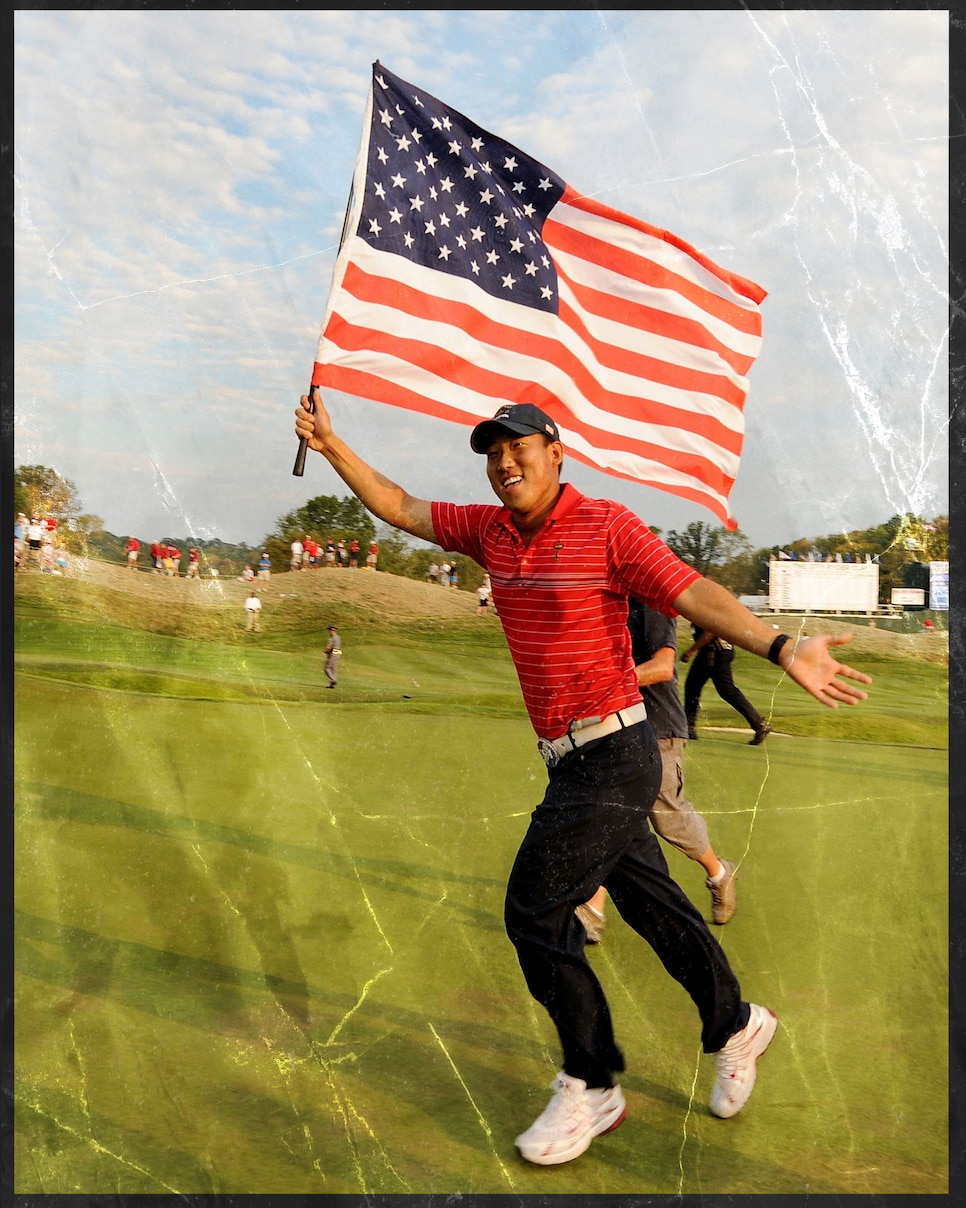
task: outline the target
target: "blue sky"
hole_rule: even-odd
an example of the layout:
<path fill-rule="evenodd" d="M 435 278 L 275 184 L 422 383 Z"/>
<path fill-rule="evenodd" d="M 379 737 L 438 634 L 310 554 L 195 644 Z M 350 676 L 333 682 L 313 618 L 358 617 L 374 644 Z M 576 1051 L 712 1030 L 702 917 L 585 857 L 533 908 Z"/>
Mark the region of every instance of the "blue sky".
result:
<path fill-rule="evenodd" d="M 909 509 L 930 518 L 947 510 L 948 13 L 935 11 L 282 11 L 19 11 L 15 12 L 16 462 L 49 464 L 77 485 L 83 506 L 119 535 L 216 537 L 258 545 L 281 515 L 315 495 L 346 493 L 323 459 L 310 455 L 304 478 L 292 477 L 294 408 L 308 384 L 358 145 L 373 60 L 425 89 L 548 165 L 578 190 L 679 235 L 722 265 L 767 288 L 762 352 L 750 375 L 744 455 L 730 503 L 741 528 L 756 547 L 867 526 Z M 331 397 L 336 428 L 364 457 L 419 496 L 467 501 L 490 499 L 481 461 L 469 452 L 467 429 L 345 396 Z M 664 531 L 714 516 L 671 496 L 568 462 L 568 478 L 589 494 L 618 498 Z"/>

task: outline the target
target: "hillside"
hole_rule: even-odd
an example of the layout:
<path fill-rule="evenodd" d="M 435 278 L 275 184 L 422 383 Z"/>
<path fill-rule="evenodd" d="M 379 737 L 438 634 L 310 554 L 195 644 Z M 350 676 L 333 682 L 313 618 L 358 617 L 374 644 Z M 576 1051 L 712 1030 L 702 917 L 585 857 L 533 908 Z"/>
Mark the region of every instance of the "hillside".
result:
<path fill-rule="evenodd" d="M 362 569 L 323 569 L 273 575 L 270 580 L 246 583 L 236 579 L 176 579 L 89 559 L 70 577 L 43 575 L 32 569 L 15 575 L 16 611 L 23 617 L 35 603 L 66 617 L 89 618 L 168 636 L 224 641 L 244 626 L 244 600 L 254 586 L 262 601 L 261 632 L 249 638 L 259 645 L 284 650 L 324 644 L 328 624 L 405 641 L 408 634 L 430 633 L 465 637 L 465 629 L 488 641 L 504 642 L 497 618 L 476 616 L 476 594 Z"/>
<path fill-rule="evenodd" d="M 323 643 L 328 623 L 371 633 L 378 632 L 405 642 L 407 633 L 449 633 L 462 639 L 471 631 L 483 643 L 503 644 L 499 620 L 492 614 L 477 618 L 475 594 L 363 569 L 325 569 L 273 575 L 268 582 L 256 581 L 254 585 L 227 579 L 173 579 L 90 559 L 70 578 L 43 575 L 32 569 L 14 575 L 17 611 L 29 610 L 31 600 L 41 596 L 47 607 L 54 605 L 63 615 L 86 614 L 106 621 L 171 636 L 221 640 L 243 624 L 243 601 L 253 585 L 263 601 L 263 631 L 256 639 L 260 645 L 289 649 Z M 842 653 L 843 661 L 860 661 L 861 655 L 948 664 L 948 631 L 901 633 L 870 627 L 863 617 L 845 621 L 822 617 L 785 616 L 769 620 L 796 635 L 803 621 L 806 634 L 853 632 L 852 643 Z M 682 642 L 689 634 L 686 621 L 678 622 Z"/>

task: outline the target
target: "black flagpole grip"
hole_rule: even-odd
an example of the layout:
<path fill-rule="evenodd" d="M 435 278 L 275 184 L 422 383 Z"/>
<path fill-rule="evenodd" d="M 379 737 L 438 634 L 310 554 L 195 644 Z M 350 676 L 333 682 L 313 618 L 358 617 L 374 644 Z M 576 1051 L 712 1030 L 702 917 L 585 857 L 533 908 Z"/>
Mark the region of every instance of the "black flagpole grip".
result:
<path fill-rule="evenodd" d="M 304 437 L 299 439 L 299 445 L 297 455 L 293 469 L 293 476 L 303 476 L 307 449 L 307 441 Z M 314 413 L 315 409 L 312 394 L 314 387 L 310 385 L 306 410 L 310 413 Z"/>

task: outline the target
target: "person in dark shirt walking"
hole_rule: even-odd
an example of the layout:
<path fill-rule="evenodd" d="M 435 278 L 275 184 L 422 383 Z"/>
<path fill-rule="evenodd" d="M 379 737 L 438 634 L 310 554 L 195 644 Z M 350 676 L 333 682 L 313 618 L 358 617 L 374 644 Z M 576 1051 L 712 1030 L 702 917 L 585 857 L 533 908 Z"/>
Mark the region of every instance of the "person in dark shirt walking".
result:
<path fill-rule="evenodd" d="M 696 724 L 702 690 L 710 678 L 720 698 L 730 705 L 748 722 L 754 733 L 749 745 L 760 745 L 773 729 L 733 681 L 734 647 L 730 642 L 710 631 L 693 626 L 694 643 L 682 656 L 681 661 L 686 664 L 693 658 L 685 683 L 685 696 L 684 705 L 688 728 L 688 738 L 697 740 Z"/>

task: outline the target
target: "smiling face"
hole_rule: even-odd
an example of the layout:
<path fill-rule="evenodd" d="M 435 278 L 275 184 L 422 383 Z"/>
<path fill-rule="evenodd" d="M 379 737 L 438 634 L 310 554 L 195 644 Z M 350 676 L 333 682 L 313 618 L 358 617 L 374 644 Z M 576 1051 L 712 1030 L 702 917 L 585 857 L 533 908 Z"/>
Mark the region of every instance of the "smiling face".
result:
<path fill-rule="evenodd" d="M 520 531 L 537 529 L 555 504 L 560 492 L 560 469 L 563 459 L 563 447 L 559 441 L 551 441 L 539 434 L 521 436 L 504 431 L 494 439 L 486 453 L 488 479 L 498 498 L 511 512 Z"/>

